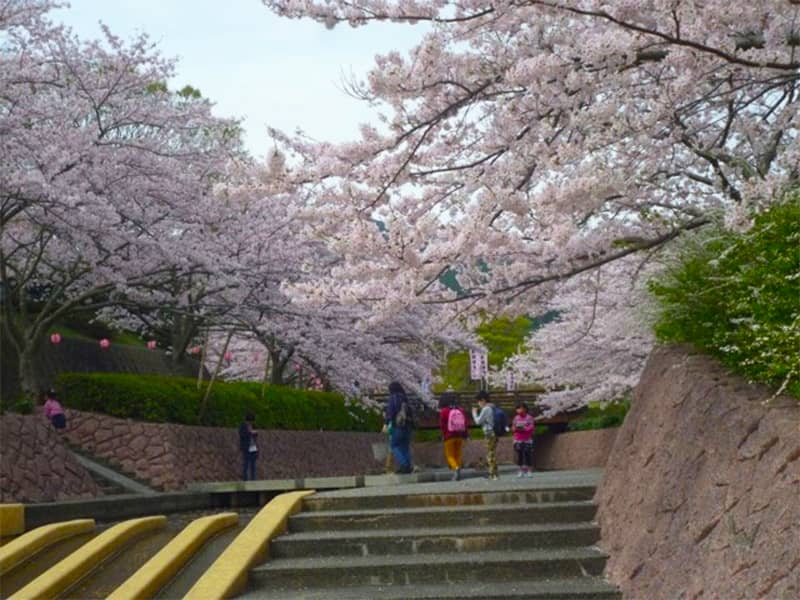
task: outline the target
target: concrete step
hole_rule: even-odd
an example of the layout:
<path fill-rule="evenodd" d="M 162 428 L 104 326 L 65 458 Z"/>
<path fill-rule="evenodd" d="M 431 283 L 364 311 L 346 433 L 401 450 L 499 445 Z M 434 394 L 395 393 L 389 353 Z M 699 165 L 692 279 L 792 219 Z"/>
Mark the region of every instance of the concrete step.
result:
<path fill-rule="evenodd" d="M 588 501 L 592 499 L 596 488 L 592 486 L 558 488 L 486 491 L 479 492 L 421 493 L 400 495 L 392 494 L 378 494 L 366 496 L 342 496 L 318 494 L 303 501 L 303 511 L 349 510 L 392 507 L 393 508 L 408 508 L 471 505 L 521 504 L 544 503 L 575 501 Z"/>
<path fill-rule="evenodd" d="M 453 553 L 491 550 L 588 546 L 598 542 L 600 534 L 599 526 L 589 523 L 566 523 L 544 524 L 517 523 L 512 525 L 494 525 L 490 528 L 482 527 L 461 527 L 364 531 L 334 531 L 297 533 L 279 537 L 271 542 L 269 553 L 272 558 L 295 558 L 330 555 L 337 556 L 349 555 L 354 556 L 382 555 L 395 554 L 400 555 L 435 552 Z"/>
<path fill-rule="evenodd" d="M 429 553 L 398 556 L 340 556 L 274 560 L 251 570 L 251 581 L 254 588 L 290 591 L 304 588 L 376 585 L 412 585 L 450 583 L 510 582 L 522 578 L 526 579 L 571 578 L 602 574 L 607 556 L 597 548 L 554 548 L 519 551 L 486 551 L 442 555 Z"/>
<path fill-rule="evenodd" d="M 408 528 L 509 525 L 520 523 L 568 523 L 592 521 L 597 506 L 589 501 L 567 502 L 542 503 L 527 505 L 501 504 L 497 505 L 465 505 L 449 507 L 434 507 L 382 510 L 378 509 L 310 512 L 293 515 L 289 521 L 289 530 L 294 532 L 347 530 L 398 529 Z"/>
<path fill-rule="evenodd" d="M 518 576 L 506 582 L 441 583 L 409 586 L 403 585 L 380 585 L 343 588 L 299 589 L 292 591 L 280 591 L 260 589 L 253 589 L 238 598 L 242 600 L 355 600 L 452 600 L 456 599 L 501 600 L 622 600 L 622 594 L 615 588 L 599 578 L 527 580 Z"/>

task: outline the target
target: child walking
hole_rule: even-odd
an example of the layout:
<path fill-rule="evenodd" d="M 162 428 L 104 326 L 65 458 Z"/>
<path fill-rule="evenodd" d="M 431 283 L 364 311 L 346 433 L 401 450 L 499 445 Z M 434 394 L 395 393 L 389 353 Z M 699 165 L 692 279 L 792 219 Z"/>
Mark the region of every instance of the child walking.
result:
<path fill-rule="evenodd" d="M 512 420 L 513 444 L 516 456 L 516 460 L 519 470 L 517 477 L 532 477 L 532 458 L 534 427 L 534 418 L 529 414 L 527 404 L 523 402 L 516 404 L 516 414 Z"/>

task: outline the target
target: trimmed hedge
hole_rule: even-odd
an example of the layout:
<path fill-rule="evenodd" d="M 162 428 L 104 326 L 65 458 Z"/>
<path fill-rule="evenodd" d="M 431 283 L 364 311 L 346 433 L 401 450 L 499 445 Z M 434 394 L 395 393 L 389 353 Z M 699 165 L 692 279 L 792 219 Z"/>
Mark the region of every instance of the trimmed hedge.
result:
<path fill-rule="evenodd" d="M 306 390 L 270 385 L 264 386 L 257 382 L 216 382 L 213 386 L 205 416 L 202 421 L 198 418 L 200 405 L 207 383 L 198 390 L 195 379 L 163 376 L 110 373 L 63 373 L 56 378 L 56 387 L 65 406 L 73 409 L 144 421 L 227 427 L 238 427 L 247 412 L 253 412 L 258 428 L 292 430 L 379 431 L 383 422 L 380 415 L 361 406 L 347 403 L 343 396 L 335 393 Z"/>

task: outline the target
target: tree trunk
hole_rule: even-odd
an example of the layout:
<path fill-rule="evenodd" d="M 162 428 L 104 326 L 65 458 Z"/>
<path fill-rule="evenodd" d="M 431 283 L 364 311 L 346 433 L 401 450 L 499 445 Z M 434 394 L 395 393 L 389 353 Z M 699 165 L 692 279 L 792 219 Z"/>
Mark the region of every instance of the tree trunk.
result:
<path fill-rule="evenodd" d="M 22 395 L 36 403 L 42 393 L 42 389 L 37 380 L 35 366 L 35 350 L 26 345 L 25 350 L 18 355 L 18 364 L 19 384 Z"/>
<path fill-rule="evenodd" d="M 231 330 L 226 338 L 225 343 L 218 360 L 200 405 L 200 408 L 198 416 L 198 420 L 202 423 L 205 416 L 212 387 L 221 369 L 225 354 L 226 353 L 234 332 Z"/>
<path fill-rule="evenodd" d="M 285 366 L 285 360 L 282 359 L 280 350 L 272 351 L 274 350 L 269 350 L 271 369 L 270 383 L 274 385 L 284 385 L 283 374 Z"/>

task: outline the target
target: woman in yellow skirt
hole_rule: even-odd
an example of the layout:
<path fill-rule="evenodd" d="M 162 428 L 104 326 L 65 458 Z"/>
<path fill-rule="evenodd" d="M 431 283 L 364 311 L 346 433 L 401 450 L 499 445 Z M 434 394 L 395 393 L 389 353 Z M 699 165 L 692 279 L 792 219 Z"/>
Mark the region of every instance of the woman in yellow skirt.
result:
<path fill-rule="evenodd" d="M 468 436 L 468 424 L 466 412 L 458 405 L 457 396 L 451 392 L 445 392 L 440 402 L 440 428 L 444 442 L 444 451 L 448 466 L 454 473 L 453 480 L 457 481 L 461 478 L 462 457 L 464 441 Z"/>

